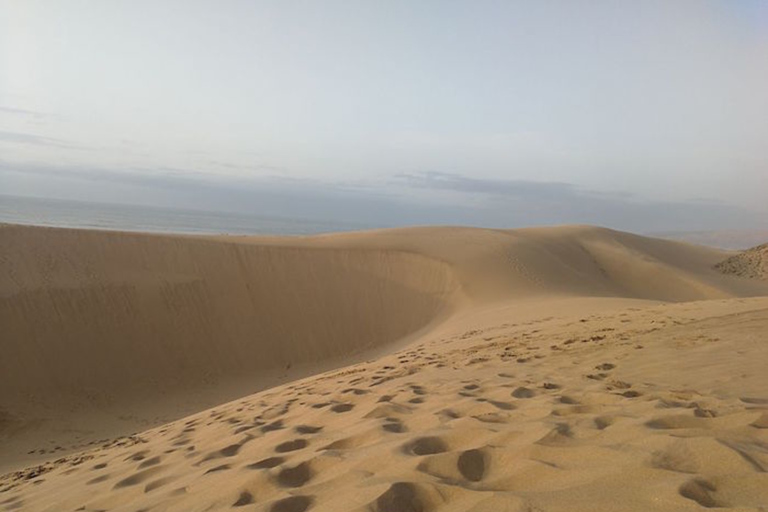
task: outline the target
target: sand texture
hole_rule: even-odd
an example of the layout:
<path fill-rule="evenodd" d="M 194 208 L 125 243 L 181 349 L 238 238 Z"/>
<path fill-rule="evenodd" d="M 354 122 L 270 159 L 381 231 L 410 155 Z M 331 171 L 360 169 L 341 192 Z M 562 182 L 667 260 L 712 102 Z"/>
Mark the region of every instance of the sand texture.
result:
<path fill-rule="evenodd" d="M 562 227 L 503 231 L 462 228 L 410 228 L 302 238 L 198 237 L 0 226 L 0 462 L 7 473 L 0 477 L 0 511 L 189 511 L 244 510 L 277 512 L 328 511 L 625 511 L 768 510 L 768 281 L 724 275 L 713 267 L 734 253 L 591 227 Z"/>
<path fill-rule="evenodd" d="M 768 244 L 763 244 L 732 256 L 717 264 L 716 268 L 725 274 L 734 275 L 747 278 L 768 279 Z"/>

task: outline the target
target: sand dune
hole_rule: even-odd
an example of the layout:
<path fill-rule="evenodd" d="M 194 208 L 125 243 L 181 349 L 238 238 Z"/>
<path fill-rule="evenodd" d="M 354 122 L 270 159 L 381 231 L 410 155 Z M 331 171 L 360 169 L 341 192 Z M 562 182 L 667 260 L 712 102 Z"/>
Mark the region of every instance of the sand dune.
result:
<path fill-rule="evenodd" d="M 440 315 L 456 286 L 446 265 L 432 259 L 395 251 L 278 247 L 183 237 L 6 226 L 0 232 L 3 248 L 0 288 L 0 323 L 3 327 L 0 394 L 7 431 L 13 428 L 26 436 L 32 427 L 59 444 L 101 439 L 104 433 L 124 432 L 209 406 L 292 376 L 317 372 L 323 362 L 376 348 L 420 330 Z M 93 411 L 102 417 L 69 423 Z M 56 436 L 48 430 L 73 431 L 70 436 Z"/>
<path fill-rule="evenodd" d="M 389 251 L 332 250 L 229 243 L 190 238 L 86 231 L 7 227 L 2 232 L 5 248 L 0 317 L 6 329 L 3 366 L 4 392 L 47 395 L 51 392 L 82 394 L 92 387 L 103 392 L 129 395 L 164 386 L 199 384 L 202 371 L 208 379 L 286 367 L 292 364 L 326 358 L 387 343 L 425 326 L 438 314 L 455 285 L 445 264 L 414 255 Z M 150 388 L 135 389 L 145 382 Z M 3 393 L 2 400 L 13 398 Z"/>
<path fill-rule="evenodd" d="M 591 227 L 546 228 L 504 231 L 461 228 L 411 228 L 305 238 L 193 237 L 3 226 L 0 280 L 0 349 L 0 428 L 5 467 L 19 467 L 35 457 L 54 460 L 0 478 L 0 510 L 266 510 L 284 512 L 336 510 L 554 510 L 697 510 L 710 507 L 757 511 L 768 505 L 768 377 L 764 370 L 768 355 L 768 283 L 720 274 L 713 266 L 734 253 Z M 140 434 L 102 441 L 77 454 L 60 455 L 132 428 Z M 215 405 L 212 409 L 170 422 L 165 420 Z M 252 395 L 281 379 L 298 379 Z"/>
<path fill-rule="evenodd" d="M 768 244 L 762 244 L 732 256 L 717 264 L 716 268 L 725 274 L 733 275 L 748 278 L 768 279 Z"/>

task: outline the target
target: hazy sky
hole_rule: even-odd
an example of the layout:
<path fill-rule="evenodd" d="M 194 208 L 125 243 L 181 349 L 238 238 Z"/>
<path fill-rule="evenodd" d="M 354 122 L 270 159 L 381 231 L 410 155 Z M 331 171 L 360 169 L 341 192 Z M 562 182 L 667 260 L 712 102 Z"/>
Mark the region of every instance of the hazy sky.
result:
<path fill-rule="evenodd" d="M 385 225 L 409 223 L 462 223 L 504 226 L 550 223 L 594 223 L 629 229 L 698 229 L 768 225 L 768 2 L 762 0 L 588 1 L 380 1 L 0 0 L 0 193 L 233 210 L 334 219 L 350 216 Z"/>

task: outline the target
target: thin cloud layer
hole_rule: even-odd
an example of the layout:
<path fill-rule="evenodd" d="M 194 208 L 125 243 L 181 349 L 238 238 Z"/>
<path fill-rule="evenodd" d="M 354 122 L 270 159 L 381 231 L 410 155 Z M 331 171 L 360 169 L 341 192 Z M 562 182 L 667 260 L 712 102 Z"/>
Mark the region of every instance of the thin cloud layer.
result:
<path fill-rule="evenodd" d="M 506 228 L 559 224 L 593 224 L 640 232 L 709 229 L 723 229 L 735 226 L 755 228 L 768 226 L 768 219 L 753 212 L 713 201 L 681 202 L 650 201 L 621 192 L 599 193 L 581 189 L 570 183 L 552 183 L 517 180 L 487 180 L 454 174 L 436 172 L 399 174 L 384 182 L 303 180 L 278 176 L 254 178 L 229 178 L 175 168 L 106 170 L 93 167 L 66 167 L 43 164 L 0 162 L 0 185 L 6 190 L 19 189 L 26 180 L 30 189 L 41 190 L 54 197 L 88 200 L 94 192 L 103 199 L 150 205 L 341 221 L 352 219 L 370 226 L 391 226 L 421 224 L 454 224 Z"/>
<path fill-rule="evenodd" d="M 768 154 L 764 136 L 768 131 L 768 32 L 755 29 L 763 11 L 739 2 L 634 2 L 631 10 L 612 2 L 441 2 L 356 2 L 353 9 L 345 2 L 185 2 L 181 0 L 143 4 L 126 0 L 91 3 L 76 10 L 57 0 L 43 0 L 0 7 L 0 20 L 10 20 L 4 35 L 14 50 L 4 61 L 0 92 L 0 152 L 6 161 L 62 165 L 45 183 L 44 172 L 29 170 L 29 178 L 4 178 L 2 193 L 25 195 L 65 194 L 136 203 L 167 199 L 219 208 L 289 208 L 265 196 L 268 190 L 299 214 L 375 216 L 383 223 L 470 223 L 495 226 L 585 222 L 638 228 L 716 223 L 757 222 L 747 208 L 768 215 L 764 193 Z M 719 201 L 694 202 L 695 197 L 714 197 Z M 362 212 L 350 211 L 350 204 L 361 204 Z"/>
<path fill-rule="evenodd" d="M 0 131 L 0 142 L 29 145 L 50 146 L 60 148 L 70 148 L 75 147 L 60 139 L 32 134 L 26 133 L 7 131 Z"/>
<path fill-rule="evenodd" d="M 27 116 L 31 116 L 37 118 L 43 118 L 48 116 L 46 114 L 39 112 L 21 108 L 12 107 L 4 106 L 0 106 L 0 113 L 16 115 Z"/>

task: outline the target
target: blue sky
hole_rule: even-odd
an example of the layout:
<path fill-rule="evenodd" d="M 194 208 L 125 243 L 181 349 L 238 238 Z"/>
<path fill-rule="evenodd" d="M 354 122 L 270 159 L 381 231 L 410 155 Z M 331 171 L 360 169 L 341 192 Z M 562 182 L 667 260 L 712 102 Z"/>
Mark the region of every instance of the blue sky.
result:
<path fill-rule="evenodd" d="M 757 1 L 531 1 L 527 2 L 387 1 L 0 1 L 0 193 L 245 211 L 277 215 L 345 216 L 370 215 L 383 224 L 426 223 L 468 223 L 499 226 L 588 222 L 630 229 L 701 229 L 767 225 L 768 137 L 768 3 Z"/>

